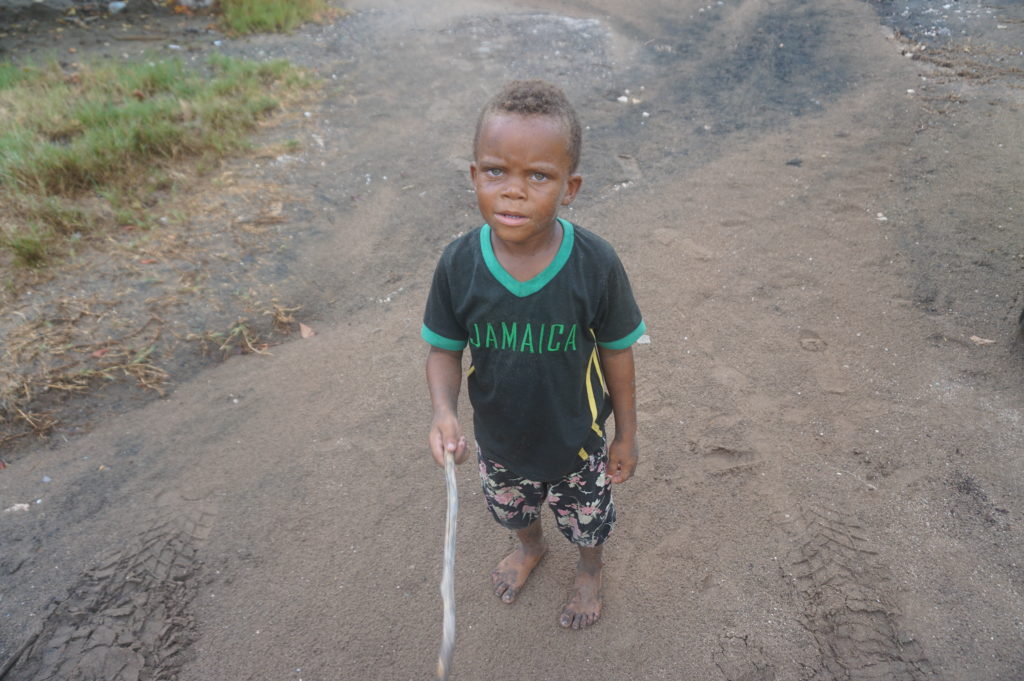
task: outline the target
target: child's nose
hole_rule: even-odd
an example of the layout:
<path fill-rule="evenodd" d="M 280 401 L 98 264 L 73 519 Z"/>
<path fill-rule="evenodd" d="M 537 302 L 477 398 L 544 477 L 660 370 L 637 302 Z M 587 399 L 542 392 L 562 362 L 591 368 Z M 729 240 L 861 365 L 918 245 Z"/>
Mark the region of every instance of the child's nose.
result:
<path fill-rule="evenodd" d="M 502 187 L 502 197 L 507 198 L 520 199 L 525 198 L 525 190 L 524 183 L 521 179 L 509 176 Z"/>

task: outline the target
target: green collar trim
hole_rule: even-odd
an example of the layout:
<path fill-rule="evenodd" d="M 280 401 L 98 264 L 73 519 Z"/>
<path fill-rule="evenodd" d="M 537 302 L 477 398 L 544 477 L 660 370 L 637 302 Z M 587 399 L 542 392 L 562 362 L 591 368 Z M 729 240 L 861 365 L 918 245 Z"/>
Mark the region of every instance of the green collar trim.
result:
<path fill-rule="evenodd" d="M 529 296 L 539 291 L 557 275 L 568 260 L 573 248 L 574 240 L 573 224 L 561 218 L 557 218 L 563 229 L 562 242 L 553 260 L 544 270 L 534 277 L 524 282 L 518 281 L 502 266 L 494 252 L 491 241 L 491 227 L 487 224 L 483 225 L 480 232 L 480 244 L 485 264 L 493 276 L 511 293 L 520 298 Z"/>

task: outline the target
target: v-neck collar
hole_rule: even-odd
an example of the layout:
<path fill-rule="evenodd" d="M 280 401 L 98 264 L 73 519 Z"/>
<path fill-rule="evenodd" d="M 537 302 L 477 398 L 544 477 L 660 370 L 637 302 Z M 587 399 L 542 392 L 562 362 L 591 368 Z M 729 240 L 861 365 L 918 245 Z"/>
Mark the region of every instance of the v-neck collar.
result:
<path fill-rule="evenodd" d="M 527 281 L 519 281 L 514 277 L 502 266 L 495 253 L 491 241 L 491 228 L 488 223 L 483 225 L 480 232 L 480 244 L 484 260 L 488 269 L 492 274 L 509 292 L 518 297 L 526 297 L 540 290 L 559 273 L 567 261 L 572 251 L 574 240 L 574 229 L 572 223 L 558 217 L 563 232 L 561 244 L 551 263 L 541 272 Z"/>

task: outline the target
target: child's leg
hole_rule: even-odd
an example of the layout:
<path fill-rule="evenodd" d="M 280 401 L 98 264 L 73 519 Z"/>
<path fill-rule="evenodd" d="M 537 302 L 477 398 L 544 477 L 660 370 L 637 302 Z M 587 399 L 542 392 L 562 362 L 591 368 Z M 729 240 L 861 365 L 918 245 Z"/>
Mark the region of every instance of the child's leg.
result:
<path fill-rule="evenodd" d="M 611 492 L 611 486 L 605 473 L 607 461 L 607 452 L 603 449 L 591 456 L 579 471 L 556 483 L 551 484 L 547 501 L 554 512 L 559 531 L 579 548 L 579 558 L 575 580 L 559 619 L 560 625 L 567 628 L 580 629 L 594 624 L 600 616 L 602 603 L 601 591 L 602 577 L 602 546 L 614 526 L 616 515 Z"/>
<path fill-rule="evenodd" d="M 514 531 L 520 543 L 519 547 L 501 561 L 492 573 L 491 577 L 494 593 L 506 603 L 513 603 L 533 569 L 537 566 L 547 549 L 538 517 L 540 506 L 548 491 L 545 484 L 520 478 L 500 464 L 489 460 L 478 450 L 479 469 L 485 498 L 489 509 L 496 521 L 504 527 Z"/>

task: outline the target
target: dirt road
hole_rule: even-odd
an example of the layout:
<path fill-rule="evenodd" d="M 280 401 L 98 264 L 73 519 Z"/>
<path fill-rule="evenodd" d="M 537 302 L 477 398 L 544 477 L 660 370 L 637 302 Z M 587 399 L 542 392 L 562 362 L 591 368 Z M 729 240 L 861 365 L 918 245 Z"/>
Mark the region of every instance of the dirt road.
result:
<path fill-rule="evenodd" d="M 327 81 L 326 99 L 304 122 L 302 153 L 273 163 L 234 167 L 237 176 L 286 188 L 291 247 L 279 254 L 279 289 L 304 302 L 318 336 L 276 348 L 272 356 L 234 358 L 141 408 L 112 417 L 87 435 L 30 453 L 0 472 L 0 507 L 29 506 L 0 514 L 0 679 L 381 679 L 430 679 L 441 632 L 439 581 L 444 500 L 443 477 L 424 450 L 428 418 L 418 329 L 429 276 L 443 244 L 479 222 L 467 175 L 473 119 L 486 97 L 510 77 L 543 77 L 564 85 L 584 119 L 583 192 L 567 216 L 609 238 L 627 265 L 650 330 L 650 343 L 637 346 L 642 461 L 635 478 L 617 490 L 621 523 L 608 546 L 604 615 L 592 631 L 562 632 L 556 621 L 573 569 L 573 551 L 557 544 L 514 606 L 504 606 L 487 591 L 489 569 L 513 544 L 485 513 L 472 466 L 458 471 L 462 505 L 456 587 L 459 620 L 454 679 L 922 680 L 1009 681 L 1024 676 L 1024 393 L 1017 319 L 1022 303 L 1024 13 L 1018 3 L 816 0 L 694 0 L 528 2 L 355 0 L 346 19 L 289 36 L 229 41 L 221 49 L 249 56 L 284 56 L 315 68 Z"/>

